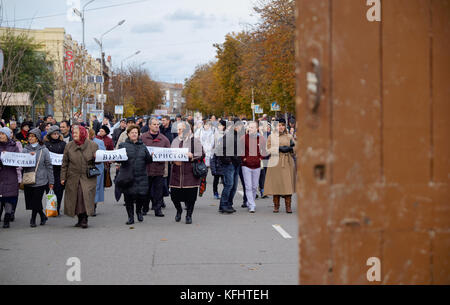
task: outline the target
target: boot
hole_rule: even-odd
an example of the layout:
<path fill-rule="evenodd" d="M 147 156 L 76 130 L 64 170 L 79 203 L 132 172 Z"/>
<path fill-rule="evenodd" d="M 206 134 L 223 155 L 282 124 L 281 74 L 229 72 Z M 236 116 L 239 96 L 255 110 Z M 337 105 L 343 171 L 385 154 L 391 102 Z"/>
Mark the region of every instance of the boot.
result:
<path fill-rule="evenodd" d="M 188 207 L 186 219 L 186 224 L 192 224 L 192 216 L 194 208 L 194 204 L 193 203 L 189 203 L 191 204 L 188 204 Z"/>
<path fill-rule="evenodd" d="M 4 217 L 4 221 L 3 228 L 5 228 L 5 229 L 10 227 L 9 222 L 10 224 L 10 218 L 11 214 L 6 213 Z"/>
<path fill-rule="evenodd" d="M 32 216 L 30 222 L 30 227 L 35 228 L 36 226 L 36 220 L 37 212 L 33 211 L 32 214 Z"/>
<path fill-rule="evenodd" d="M 15 212 L 14 209 L 11 213 L 10 218 L 10 222 L 14 222 L 15 220 Z"/>
<path fill-rule="evenodd" d="M 180 222 L 181 220 L 181 218 L 183 210 L 180 202 L 174 202 L 175 207 L 177 211 L 177 213 L 175 219 L 176 222 Z"/>
<path fill-rule="evenodd" d="M 274 195 L 273 198 L 274 207 L 274 211 L 272 212 L 276 213 L 279 213 L 280 205 L 280 196 L 278 195 Z"/>
<path fill-rule="evenodd" d="M 80 228 L 81 226 L 82 220 L 82 216 L 80 215 L 76 216 L 78 217 L 78 222 L 75 226 L 75 227 Z"/>
<path fill-rule="evenodd" d="M 128 220 L 126 224 L 127 225 L 131 225 L 135 223 L 134 220 L 134 206 L 132 205 L 128 205 L 130 206 L 126 206 L 126 208 L 128 216 Z"/>
<path fill-rule="evenodd" d="M 285 196 L 286 212 L 286 213 L 291 214 L 292 214 L 292 210 L 291 206 L 292 200 L 292 196 Z"/>
<path fill-rule="evenodd" d="M 82 229 L 87 229 L 88 227 L 88 218 L 87 214 L 84 214 L 82 219 L 81 226 Z"/>
<path fill-rule="evenodd" d="M 94 212 L 92 216 L 92 217 L 96 217 L 98 215 L 96 213 L 97 205 L 96 203 L 94 207 Z"/>
<path fill-rule="evenodd" d="M 48 220 L 48 217 L 42 212 L 40 212 L 41 221 L 40 224 L 42 226 L 44 226 Z"/>
<path fill-rule="evenodd" d="M 137 218 L 139 222 L 143 222 L 144 220 L 144 218 L 142 212 L 142 207 L 140 205 L 136 205 L 136 212 Z"/>

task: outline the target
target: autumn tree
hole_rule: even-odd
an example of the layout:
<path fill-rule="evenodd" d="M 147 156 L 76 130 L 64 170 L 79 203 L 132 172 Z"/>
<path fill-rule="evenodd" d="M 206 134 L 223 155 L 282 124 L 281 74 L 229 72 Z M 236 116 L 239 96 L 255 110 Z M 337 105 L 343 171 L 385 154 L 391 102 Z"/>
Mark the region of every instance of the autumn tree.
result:
<path fill-rule="evenodd" d="M 224 43 L 214 45 L 216 49 L 216 60 L 206 65 L 199 66 L 191 77 L 186 80 L 184 94 L 189 110 L 199 110 L 207 114 L 211 113 L 229 115 L 244 115 L 248 117 L 251 115 L 251 101 L 254 96 L 255 103 L 261 105 L 267 113 L 270 109 L 270 104 L 275 101 L 281 106 L 283 111 L 294 112 L 295 82 L 295 2 L 288 0 L 260 0 L 254 10 L 259 16 L 259 22 L 249 30 L 226 35 Z"/>
<path fill-rule="evenodd" d="M 124 105 L 125 115 L 142 115 L 151 114 L 162 103 L 163 93 L 159 84 L 151 78 L 150 74 L 147 71 L 135 66 L 131 66 L 121 71 L 119 70 L 110 81 L 111 82 L 112 92 L 110 92 L 107 104 L 104 106 L 108 113 L 114 113 L 114 105 Z"/>

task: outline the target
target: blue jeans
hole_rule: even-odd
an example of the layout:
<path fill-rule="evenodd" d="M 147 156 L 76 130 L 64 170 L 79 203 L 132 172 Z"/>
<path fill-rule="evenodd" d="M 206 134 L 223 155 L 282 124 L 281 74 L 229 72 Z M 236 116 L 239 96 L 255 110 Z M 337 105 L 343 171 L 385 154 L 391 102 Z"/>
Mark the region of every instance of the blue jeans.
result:
<path fill-rule="evenodd" d="M 233 204 L 233 200 L 237 190 L 239 179 L 239 169 L 241 167 L 231 164 L 229 165 L 225 165 L 223 169 L 224 175 L 224 187 L 221 198 L 220 203 L 220 209 L 224 209 L 225 207 L 232 208 Z"/>

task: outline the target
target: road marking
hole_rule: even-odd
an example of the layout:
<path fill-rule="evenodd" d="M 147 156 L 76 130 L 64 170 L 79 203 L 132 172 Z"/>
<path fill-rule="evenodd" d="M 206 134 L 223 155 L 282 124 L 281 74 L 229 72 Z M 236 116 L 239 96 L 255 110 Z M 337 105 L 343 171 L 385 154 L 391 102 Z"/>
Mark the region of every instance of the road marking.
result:
<path fill-rule="evenodd" d="M 291 237 L 280 225 L 272 225 L 273 228 L 277 231 L 286 239 L 292 239 L 292 235 Z"/>

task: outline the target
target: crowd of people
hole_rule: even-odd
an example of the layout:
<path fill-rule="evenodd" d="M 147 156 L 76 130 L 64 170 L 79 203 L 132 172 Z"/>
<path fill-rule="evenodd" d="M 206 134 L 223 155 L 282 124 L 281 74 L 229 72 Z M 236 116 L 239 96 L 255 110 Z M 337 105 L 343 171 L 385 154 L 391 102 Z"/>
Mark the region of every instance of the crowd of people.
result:
<path fill-rule="evenodd" d="M 0 122 L 0 153 L 7 152 L 30 154 L 36 157 L 35 167 L 22 168 L 4 165 L 0 160 L 0 218 L 3 222 L 3 228 L 9 228 L 14 219 L 20 190 L 24 192 L 26 210 L 31 211 L 30 227 L 36 227 L 36 218 L 39 213 L 41 226 L 46 225 L 48 219 L 43 207 L 44 194 L 53 191 L 57 198 L 57 213 L 79 218 L 76 227 L 88 228 L 88 217 L 97 217 L 97 205 L 105 201 L 105 188 L 113 187 L 118 202 L 123 194 L 128 218 L 126 225 L 135 224 L 135 215 L 140 223 L 151 209 L 156 217 L 165 217 L 163 210 L 166 206 L 165 198 L 169 196 L 176 210 L 175 222 L 180 222 L 185 209 L 186 224 L 191 224 L 196 201 L 206 193 L 207 175 L 211 173 L 213 180 L 212 192 L 215 200 L 219 200 L 219 214 L 232 214 L 237 212 L 234 205 L 240 180 L 244 195 L 241 207 L 247 209 L 249 213 L 255 213 L 257 206 L 256 199 L 273 197 L 274 213 L 280 213 L 281 198 L 285 198 L 285 213 L 292 214 L 292 196 L 295 192 L 295 168 L 296 124 L 295 119 L 269 118 L 265 115 L 256 121 L 236 118 L 217 118 L 213 116 L 196 120 L 191 116 L 178 116 L 173 120 L 169 117 L 134 118 L 122 119 L 115 124 L 106 118 L 100 123 L 94 115 L 87 124 L 79 117 L 58 122 L 51 115 L 36 122 L 24 121 L 19 127 L 14 120 Z M 165 148 L 187 148 L 187 161 L 157 162 L 146 147 Z M 125 148 L 129 160 L 121 162 L 96 163 L 97 150 L 111 151 Z M 62 165 L 52 165 L 50 153 L 62 155 Z M 116 167 L 116 174 L 113 180 L 110 171 Z M 219 191 L 221 182 L 224 187 Z"/>

